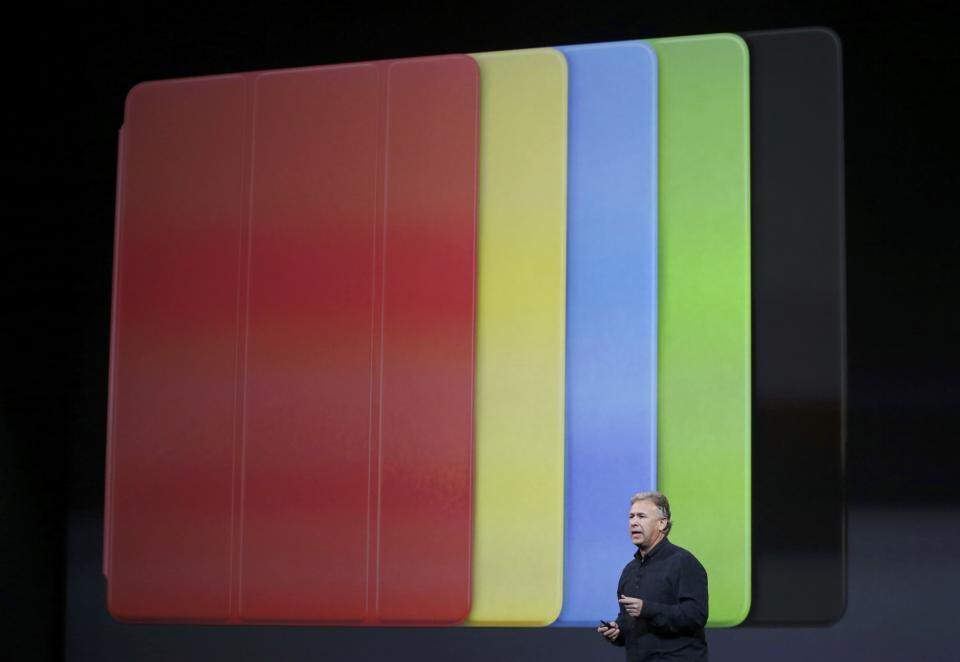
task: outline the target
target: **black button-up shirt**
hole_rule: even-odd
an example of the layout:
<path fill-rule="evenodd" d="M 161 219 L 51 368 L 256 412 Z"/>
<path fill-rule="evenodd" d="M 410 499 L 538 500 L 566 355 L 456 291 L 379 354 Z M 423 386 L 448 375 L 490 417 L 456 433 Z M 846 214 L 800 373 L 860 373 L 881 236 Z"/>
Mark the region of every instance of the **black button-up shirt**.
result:
<path fill-rule="evenodd" d="M 688 551 L 663 539 L 644 557 L 638 550 L 633 561 L 626 565 L 618 582 L 617 599 L 622 595 L 643 599 L 640 617 L 633 617 L 626 613 L 622 605 L 617 620 L 621 633 L 615 644 L 626 647 L 627 662 L 638 662 L 650 660 L 691 661 L 703 662 L 707 661 L 707 647 L 704 630 L 708 612 L 707 574 L 701 563 Z"/>

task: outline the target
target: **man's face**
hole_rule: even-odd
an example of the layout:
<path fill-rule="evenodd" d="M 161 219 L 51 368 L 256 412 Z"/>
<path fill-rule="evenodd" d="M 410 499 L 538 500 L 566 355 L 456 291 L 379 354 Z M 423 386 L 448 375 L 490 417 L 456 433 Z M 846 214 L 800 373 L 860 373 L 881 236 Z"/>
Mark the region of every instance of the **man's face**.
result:
<path fill-rule="evenodd" d="M 629 513 L 629 531 L 632 543 L 645 550 L 659 540 L 660 534 L 666 527 L 666 520 L 661 519 L 660 512 L 652 501 L 646 500 L 632 503 Z"/>

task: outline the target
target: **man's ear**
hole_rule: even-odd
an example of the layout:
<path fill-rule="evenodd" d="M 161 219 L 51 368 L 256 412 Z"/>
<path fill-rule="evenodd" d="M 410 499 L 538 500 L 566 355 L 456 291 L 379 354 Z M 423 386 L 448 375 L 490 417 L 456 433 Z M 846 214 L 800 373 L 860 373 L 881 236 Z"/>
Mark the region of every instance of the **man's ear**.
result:
<path fill-rule="evenodd" d="M 666 519 L 659 519 L 658 522 L 658 530 L 662 532 L 666 529 L 668 522 Z"/>

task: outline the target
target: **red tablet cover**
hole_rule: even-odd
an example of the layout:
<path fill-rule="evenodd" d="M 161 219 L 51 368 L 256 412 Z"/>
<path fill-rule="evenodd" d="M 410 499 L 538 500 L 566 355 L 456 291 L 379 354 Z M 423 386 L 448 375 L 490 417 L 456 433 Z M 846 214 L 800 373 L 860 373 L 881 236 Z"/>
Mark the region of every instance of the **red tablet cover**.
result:
<path fill-rule="evenodd" d="M 122 137 L 118 197 L 105 552 L 109 607 L 115 617 L 133 620 L 374 624 L 437 624 L 462 622 L 470 606 L 478 74 L 474 61 L 463 55 L 144 83 L 129 94 Z"/>

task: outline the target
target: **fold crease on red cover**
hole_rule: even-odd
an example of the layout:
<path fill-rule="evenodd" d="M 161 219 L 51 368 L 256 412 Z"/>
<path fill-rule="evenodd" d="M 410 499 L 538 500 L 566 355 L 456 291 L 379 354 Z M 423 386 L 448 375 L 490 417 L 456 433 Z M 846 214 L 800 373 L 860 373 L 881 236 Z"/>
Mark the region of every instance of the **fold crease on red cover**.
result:
<path fill-rule="evenodd" d="M 145 83 L 128 95 L 119 166 L 104 562 L 110 611 L 117 619 L 197 622 L 437 625 L 460 623 L 470 610 L 471 578 L 478 91 L 478 69 L 469 56 L 441 56 Z"/>

